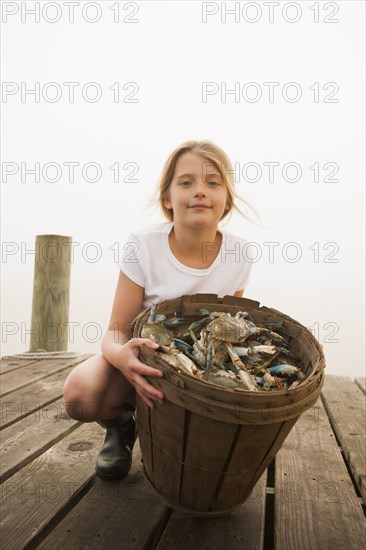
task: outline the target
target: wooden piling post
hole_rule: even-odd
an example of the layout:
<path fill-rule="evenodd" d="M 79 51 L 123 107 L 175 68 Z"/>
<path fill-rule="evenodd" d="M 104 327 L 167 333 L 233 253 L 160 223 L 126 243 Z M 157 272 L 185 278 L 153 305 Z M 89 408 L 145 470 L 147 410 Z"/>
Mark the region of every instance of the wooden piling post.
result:
<path fill-rule="evenodd" d="M 56 235 L 37 235 L 36 240 L 36 247 L 34 277 L 32 311 L 30 353 L 40 349 L 48 351 L 66 351 L 68 343 L 68 318 L 69 312 L 70 278 L 72 251 L 72 237 Z"/>

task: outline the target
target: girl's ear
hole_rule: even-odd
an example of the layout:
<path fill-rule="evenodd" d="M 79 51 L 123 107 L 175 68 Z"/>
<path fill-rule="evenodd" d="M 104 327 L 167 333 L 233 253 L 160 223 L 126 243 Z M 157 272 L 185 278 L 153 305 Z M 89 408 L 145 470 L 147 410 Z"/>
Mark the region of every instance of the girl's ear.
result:
<path fill-rule="evenodd" d="M 164 206 L 168 209 L 171 209 L 172 208 L 171 203 L 169 199 L 169 196 L 167 196 L 163 201 Z"/>

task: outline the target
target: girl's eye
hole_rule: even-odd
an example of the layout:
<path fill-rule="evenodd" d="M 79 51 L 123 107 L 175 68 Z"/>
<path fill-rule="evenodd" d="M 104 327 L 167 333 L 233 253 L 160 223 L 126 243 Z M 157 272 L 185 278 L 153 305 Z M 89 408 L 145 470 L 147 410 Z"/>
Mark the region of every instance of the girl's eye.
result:
<path fill-rule="evenodd" d="M 219 182 L 211 181 L 207 183 L 209 184 L 207 185 L 217 186 L 222 185 Z M 179 185 L 187 186 L 186 185 L 186 184 L 190 185 L 192 183 L 188 181 L 183 181 L 185 182 L 180 182 Z"/>

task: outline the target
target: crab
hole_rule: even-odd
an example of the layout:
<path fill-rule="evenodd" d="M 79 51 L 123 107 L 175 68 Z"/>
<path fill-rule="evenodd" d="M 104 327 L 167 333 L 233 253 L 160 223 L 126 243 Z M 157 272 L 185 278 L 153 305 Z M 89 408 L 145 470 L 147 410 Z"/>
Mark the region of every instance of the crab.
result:
<path fill-rule="evenodd" d="M 233 317 L 228 313 L 220 312 L 212 312 L 209 318 L 212 319 L 201 331 L 201 340 L 198 341 L 194 333 L 194 324 L 191 328 L 191 336 L 194 341 L 194 348 L 198 362 L 202 364 L 204 359 L 204 366 L 206 370 L 205 377 L 207 381 L 210 369 L 212 369 L 214 362 L 214 358 L 217 352 L 220 358 L 216 358 L 216 365 L 225 359 L 225 352 L 228 353 L 232 361 L 239 369 L 239 376 L 245 388 L 254 391 L 258 391 L 258 386 L 254 379 L 247 371 L 245 366 L 240 359 L 240 357 L 233 344 L 238 343 L 242 343 L 252 334 L 250 323 L 244 319 L 249 315 L 245 312 L 239 312 Z M 274 353 L 276 351 L 269 346 L 266 350 Z M 248 354 L 248 348 L 241 348 L 245 350 L 244 354 Z"/>
<path fill-rule="evenodd" d="M 178 318 L 176 313 L 168 321 L 164 315 L 156 315 L 156 305 L 153 305 L 146 323 L 142 328 L 141 335 L 158 343 L 160 347 L 157 351 L 163 360 L 181 372 L 202 380 L 228 388 L 255 391 L 275 391 L 297 387 L 305 378 L 299 367 L 289 364 L 289 360 L 293 359 L 296 363 L 300 360 L 288 348 L 288 340 L 273 330 L 280 328 L 282 321 L 260 325 L 255 324 L 248 312 L 240 311 L 234 316 L 226 312 L 210 311 L 205 308 L 200 310 L 203 318 L 192 323 L 186 319 Z"/>
<path fill-rule="evenodd" d="M 158 352 L 160 357 L 164 360 L 169 364 L 173 366 L 180 371 L 200 379 L 201 373 L 197 368 L 194 362 L 177 348 L 172 348 L 168 346 L 161 345 L 160 347 L 162 351 Z"/>
<path fill-rule="evenodd" d="M 171 346 L 174 341 L 174 336 L 170 329 L 180 325 L 181 324 L 186 323 L 186 320 L 181 318 L 177 318 L 171 321 L 166 321 L 166 316 L 162 315 L 156 315 L 156 304 L 153 304 L 151 308 L 149 316 L 141 331 L 141 336 L 144 338 L 148 338 L 160 345 Z"/>
<path fill-rule="evenodd" d="M 250 327 L 247 321 L 242 316 L 244 312 L 238 312 L 234 318 L 228 313 L 221 313 L 218 317 L 213 319 L 205 328 L 206 332 L 209 333 L 209 338 L 234 344 L 235 343 L 241 343 L 245 341 L 251 333 Z"/>
<path fill-rule="evenodd" d="M 207 381 L 217 385 L 223 386 L 227 388 L 236 389 L 240 390 L 244 389 L 242 384 L 235 375 L 232 371 L 227 372 L 227 371 L 221 369 L 219 370 L 211 371 L 208 376 Z"/>

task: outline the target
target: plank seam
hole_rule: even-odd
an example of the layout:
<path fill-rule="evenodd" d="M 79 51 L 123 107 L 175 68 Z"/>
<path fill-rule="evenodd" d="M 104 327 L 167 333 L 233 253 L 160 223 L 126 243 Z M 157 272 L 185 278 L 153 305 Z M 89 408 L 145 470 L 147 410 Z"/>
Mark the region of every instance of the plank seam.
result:
<path fill-rule="evenodd" d="M 64 432 L 60 434 L 55 438 L 48 442 L 40 448 L 35 451 L 31 454 L 24 458 L 17 464 L 2 474 L 0 474 L 0 485 L 28 464 L 37 458 L 51 447 L 53 446 L 77 429 L 83 422 L 77 422 L 76 425 L 73 425 Z"/>
<path fill-rule="evenodd" d="M 163 534 L 166 529 L 171 517 L 173 513 L 173 509 L 166 507 L 163 512 L 155 527 L 151 532 L 146 542 L 141 550 L 155 550 L 158 545 Z"/>
<path fill-rule="evenodd" d="M 357 379 L 354 379 L 355 384 L 360 388 L 364 395 L 365 394 L 366 396 L 366 391 L 365 389 Z"/>
<path fill-rule="evenodd" d="M 14 419 L 9 421 L 1 426 L 0 427 L 0 431 L 18 422 L 24 418 L 45 407 L 61 398 L 64 394 L 60 394 L 53 398 L 49 401 L 42 403 L 41 403 L 36 407 L 29 411 L 27 411 Z"/>
<path fill-rule="evenodd" d="M 5 392 L 1 394 L 0 393 L 0 398 L 7 396 L 12 393 L 20 390 L 28 386 L 32 383 L 38 382 L 42 380 L 44 380 L 50 376 L 52 376 L 57 373 L 60 373 L 74 365 L 69 365 L 64 368 L 50 373 L 45 376 L 41 376 L 38 378 L 32 379 L 32 381 L 25 382 L 25 383 Z"/>
<path fill-rule="evenodd" d="M 0 370 L 0 376 L 16 371 L 20 369 L 28 366 L 34 364 L 39 363 L 39 360 L 34 360 L 30 361 L 27 361 L 23 364 L 21 364 L 14 366 L 14 368 L 7 370 L 6 371 Z M 1 364 L 0 369 L 4 368 L 3 367 Z"/>
<path fill-rule="evenodd" d="M 50 372 L 44 376 L 40 376 L 39 378 L 34 379 L 30 382 L 31 381 L 28 381 L 21 385 L 8 391 L 1 394 L 0 395 L 1 398 L 7 396 L 12 393 L 20 390 L 28 386 L 33 383 L 38 382 L 41 380 L 44 380 L 51 376 L 55 375 L 57 373 L 61 373 L 68 368 L 76 366 L 83 361 L 77 361 L 74 363 L 68 364 L 64 366 L 65 367 L 58 370 L 55 370 Z M 9 371 L 12 372 L 14 371 Z M 6 374 L 8 373 L 3 373 Z"/>
<path fill-rule="evenodd" d="M 94 474 L 72 497 L 65 505 L 62 509 L 57 512 L 29 542 L 25 545 L 23 550 L 35 550 L 39 545 L 55 528 L 83 498 L 94 486 L 97 482 L 97 476 Z"/>
<path fill-rule="evenodd" d="M 265 501 L 264 522 L 263 550 L 273 550 L 275 541 L 275 528 L 274 530 L 275 521 L 275 456 L 269 464 L 267 469 L 267 473 Z M 269 485 L 272 484 L 273 486 Z"/>

